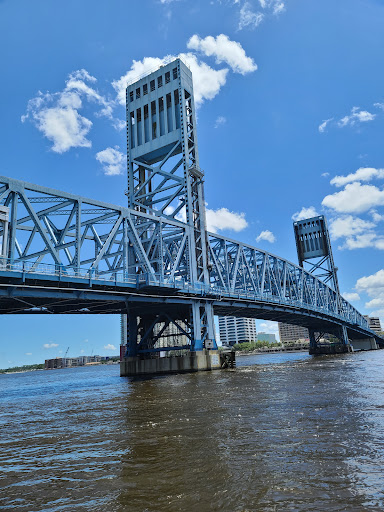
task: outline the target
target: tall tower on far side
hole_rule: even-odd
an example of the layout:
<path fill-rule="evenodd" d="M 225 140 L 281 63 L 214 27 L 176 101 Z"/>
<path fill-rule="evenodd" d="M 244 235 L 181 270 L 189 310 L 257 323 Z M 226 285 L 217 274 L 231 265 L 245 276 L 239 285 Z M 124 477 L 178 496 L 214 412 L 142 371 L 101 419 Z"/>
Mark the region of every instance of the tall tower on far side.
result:
<path fill-rule="evenodd" d="M 173 234 L 171 250 L 184 244 L 184 254 L 180 248 L 179 267 L 171 273 L 173 277 L 182 277 L 189 283 L 209 286 L 209 281 L 204 193 L 204 174 L 199 165 L 192 74 L 188 67 L 178 58 L 128 85 L 126 91 L 127 137 L 128 195 L 128 207 L 140 213 L 135 220 L 140 239 L 137 244 L 145 251 L 150 241 L 157 237 L 164 247 L 162 233 L 156 233 L 145 226 L 150 216 L 158 216 L 165 220 L 183 222 L 183 231 L 179 234 Z M 191 349 L 216 348 L 212 304 L 202 299 L 192 301 L 188 324 L 190 329 Z M 158 251 L 154 256 L 148 248 L 145 255 L 147 268 L 149 262 L 151 271 L 164 278 L 167 272 L 164 262 L 166 258 Z M 144 272 L 133 245 L 127 249 L 129 272 Z M 146 333 L 146 339 L 156 339 L 155 335 L 148 336 L 148 328 L 156 332 L 156 318 L 148 318 L 144 321 L 142 315 L 137 315 L 143 324 L 142 331 Z M 134 355 L 137 350 L 134 334 L 128 337 L 128 353 Z M 135 331 L 136 319 L 128 320 L 128 324 Z M 182 318 L 171 318 L 175 322 L 180 319 L 185 326 L 185 313 Z M 160 322 L 164 321 L 161 314 L 156 313 Z M 163 311 L 167 316 L 169 322 L 169 311 Z M 152 347 L 150 342 L 147 349 Z"/>

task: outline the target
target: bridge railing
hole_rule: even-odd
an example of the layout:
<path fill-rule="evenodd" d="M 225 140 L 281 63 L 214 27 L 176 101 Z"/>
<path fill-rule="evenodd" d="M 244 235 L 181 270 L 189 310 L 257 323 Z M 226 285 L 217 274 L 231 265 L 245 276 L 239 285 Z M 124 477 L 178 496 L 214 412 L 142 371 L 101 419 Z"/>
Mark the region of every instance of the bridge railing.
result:
<path fill-rule="evenodd" d="M 99 274 L 96 269 L 84 268 L 42 263 L 34 263 L 26 261 L 12 261 L 6 258 L 0 258 L 0 276 L 9 273 L 20 274 L 24 278 L 28 275 L 53 277 L 55 280 L 68 279 L 81 280 L 90 283 L 94 282 L 105 285 L 129 285 L 136 288 L 147 287 L 173 288 L 181 292 L 209 297 L 218 300 L 225 298 L 244 300 L 248 302 L 257 302 L 301 308 L 315 312 L 329 315 L 341 321 L 345 320 L 346 316 L 336 311 L 329 310 L 326 306 L 317 306 L 298 299 L 297 300 L 287 297 L 279 297 L 271 292 L 265 291 L 261 294 L 254 291 L 236 289 L 231 291 L 214 283 L 207 285 L 201 282 L 191 283 L 181 277 L 166 280 L 159 274 L 150 274 L 146 273 L 134 275 L 130 275 L 125 272 L 113 272 Z M 351 324 L 367 327 L 364 323 L 359 321 L 360 317 L 356 316 L 349 318 Z"/>

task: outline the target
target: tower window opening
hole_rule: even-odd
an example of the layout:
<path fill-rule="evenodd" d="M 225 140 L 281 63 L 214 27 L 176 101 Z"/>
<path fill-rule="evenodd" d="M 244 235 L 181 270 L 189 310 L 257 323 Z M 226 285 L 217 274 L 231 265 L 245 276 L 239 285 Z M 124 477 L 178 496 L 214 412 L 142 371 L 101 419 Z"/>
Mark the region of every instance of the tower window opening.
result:
<path fill-rule="evenodd" d="M 161 74 L 157 79 L 158 88 L 162 87 L 163 83 L 162 76 Z"/>
<path fill-rule="evenodd" d="M 173 71 L 173 79 L 177 79 L 178 74 L 177 73 L 177 68 L 173 68 L 172 73 Z"/>
<path fill-rule="evenodd" d="M 134 96 L 133 91 L 130 91 L 130 95 L 129 95 L 131 103 L 134 99 Z"/>
<path fill-rule="evenodd" d="M 151 92 L 155 91 L 155 80 L 151 80 L 150 83 L 150 90 Z"/>
<path fill-rule="evenodd" d="M 140 88 L 137 88 L 136 91 L 136 99 L 139 99 L 140 97 Z"/>
<path fill-rule="evenodd" d="M 148 93 L 148 86 L 149 85 L 145 84 L 143 86 L 143 95 L 147 95 Z"/>
<path fill-rule="evenodd" d="M 165 75 L 165 82 L 166 84 L 170 82 L 170 72 L 166 72 Z"/>

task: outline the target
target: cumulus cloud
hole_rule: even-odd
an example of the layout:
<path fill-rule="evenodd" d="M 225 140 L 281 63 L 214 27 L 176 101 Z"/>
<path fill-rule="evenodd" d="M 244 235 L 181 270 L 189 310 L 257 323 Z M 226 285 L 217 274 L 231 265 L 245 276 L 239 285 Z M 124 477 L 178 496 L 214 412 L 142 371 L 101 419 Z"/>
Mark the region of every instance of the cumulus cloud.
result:
<path fill-rule="evenodd" d="M 384 204 L 384 191 L 372 185 L 363 185 L 359 182 L 354 182 L 346 185 L 342 191 L 327 196 L 322 200 L 322 205 L 340 213 L 361 213 L 369 210 L 373 208 Z"/>
<path fill-rule="evenodd" d="M 332 179 L 331 179 L 330 183 L 338 187 L 346 185 L 348 183 L 359 181 L 370 181 L 374 178 L 380 179 L 384 178 L 384 169 L 368 168 L 359 168 L 356 172 L 348 174 L 347 176 L 336 176 Z"/>
<path fill-rule="evenodd" d="M 28 352 L 24 354 L 27 356 L 32 356 L 32 353 Z"/>
<path fill-rule="evenodd" d="M 106 350 L 110 350 L 113 351 L 117 350 L 116 346 L 112 344 L 106 344 L 108 345 L 104 345 L 104 349 Z"/>
<path fill-rule="evenodd" d="M 276 237 L 275 236 L 272 232 L 268 230 L 264 230 L 257 236 L 256 241 L 259 242 L 263 240 L 268 242 L 273 243 L 276 241 Z"/>
<path fill-rule="evenodd" d="M 374 274 L 367 276 L 362 277 L 357 280 L 355 288 L 360 291 L 363 291 L 369 294 L 372 294 L 379 290 L 384 291 L 384 269 L 380 269 Z"/>
<path fill-rule="evenodd" d="M 216 210 L 206 208 L 207 231 L 217 232 L 223 230 L 232 230 L 236 232 L 242 231 L 244 229 L 248 226 L 244 213 L 231 212 L 226 208 L 220 208 Z"/>
<path fill-rule="evenodd" d="M 43 344 L 43 348 L 46 349 L 55 348 L 59 346 L 57 343 L 54 343 L 53 342 L 49 343 Z"/>
<path fill-rule="evenodd" d="M 374 105 L 375 107 L 380 109 L 384 111 L 384 103 L 374 103 Z"/>
<path fill-rule="evenodd" d="M 209 57 L 211 56 L 215 57 L 217 64 L 225 63 L 230 66 L 233 72 L 243 74 L 249 73 L 257 70 L 257 66 L 252 58 L 248 57 L 240 43 L 235 41 L 230 40 L 228 36 L 221 34 L 216 37 L 208 36 L 204 39 L 195 34 L 190 39 L 187 44 L 188 49 L 198 51 Z"/>
<path fill-rule="evenodd" d="M 223 116 L 218 116 L 215 122 L 214 128 L 217 128 L 225 124 L 226 122 L 226 118 Z"/>
<path fill-rule="evenodd" d="M 344 243 L 337 248 L 342 249 L 352 250 L 366 248 L 370 247 L 382 250 L 384 249 L 384 237 L 375 232 L 376 222 L 369 221 L 350 215 L 344 215 L 331 220 L 330 225 L 330 232 L 331 238 L 335 240 L 344 238 Z"/>
<path fill-rule="evenodd" d="M 319 125 L 318 129 L 320 133 L 324 133 L 328 124 L 335 118 L 330 118 L 325 120 Z"/>
<path fill-rule="evenodd" d="M 353 217 L 352 215 L 346 215 L 332 220 L 330 223 L 330 234 L 332 238 L 336 240 L 343 237 L 347 237 L 348 238 L 360 235 L 374 228 L 375 227 L 375 223 L 367 221 L 357 217 Z"/>
<path fill-rule="evenodd" d="M 238 29 L 241 30 L 247 28 L 253 29 L 259 26 L 261 22 L 262 22 L 264 18 L 264 14 L 260 12 L 256 12 L 252 10 L 252 6 L 249 2 L 245 2 L 240 10 L 239 17 Z"/>
<path fill-rule="evenodd" d="M 123 153 L 120 152 L 118 146 L 115 146 L 115 148 L 109 147 L 101 151 L 96 154 L 96 158 L 102 165 L 104 174 L 108 176 L 117 175 L 123 174 L 124 164 L 125 159 Z"/>
<path fill-rule="evenodd" d="M 361 110 L 360 107 L 353 107 L 351 111 L 350 115 L 344 116 L 338 123 L 338 127 L 344 127 L 349 125 L 352 126 L 358 123 L 373 121 L 377 114 L 373 114 L 365 110 Z"/>
<path fill-rule="evenodd" d="M 355 288 L 358 292 L 366 294 L 372 299 L 366 303 L 365 307 L 369 309 L 374 309 L 370 314 L 374 316 L 384 316 L 384 269 L 380 269 L 375 273 L 369 276 L 365 276 L 357 280 Z"/>
<path fill-rule="evenodd" d="M 43 93 L 39 91 L 38 95 L 28 102 L 26 114 L 21 119 L 24 123 L 28 118 L 45 137 L 53 143 L 52 152 L 63 153 L 74 147 L 91 147 L 91 142 L 87 137 L 93 122 L 78 112 L 83 106 L 83 99 L 101 106 L 98 116 L 112 117 L 112 105 L 92 87 L 86 82 L 93 83 L 97 80 L 85 70 L 81 69 L 69 74 L 64 90 L 56 93 Z"/>
<path fill-rule="evenodd" d="M 360 299 L 360 298 L 359 294 L 354 292 L 350 292 L 350 293 L 345 292 L 341 295 L 346 299 L 344 300 L 351 301 L 359 301 Z"/>
<path fill-rule="evenodd" d="M 319 215 L 316 210 L 314 206 L 309 206 L 311 207 L 304 207 L 299 211 L 297 212 L 292 215 L 292 220 L 297 221 L 307 219 L 318 216 Z"/>

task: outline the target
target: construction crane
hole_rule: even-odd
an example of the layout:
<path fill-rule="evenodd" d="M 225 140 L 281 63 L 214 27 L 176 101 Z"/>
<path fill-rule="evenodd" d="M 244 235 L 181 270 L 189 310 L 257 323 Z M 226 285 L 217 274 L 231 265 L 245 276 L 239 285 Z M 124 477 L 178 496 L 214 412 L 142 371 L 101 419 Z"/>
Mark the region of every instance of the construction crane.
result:
<path fill-rule="evenodd" d="M 69 347 L 68 347 L 65 353 L 64 357 L 65 359 L 69 350 Z"/>

